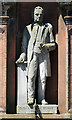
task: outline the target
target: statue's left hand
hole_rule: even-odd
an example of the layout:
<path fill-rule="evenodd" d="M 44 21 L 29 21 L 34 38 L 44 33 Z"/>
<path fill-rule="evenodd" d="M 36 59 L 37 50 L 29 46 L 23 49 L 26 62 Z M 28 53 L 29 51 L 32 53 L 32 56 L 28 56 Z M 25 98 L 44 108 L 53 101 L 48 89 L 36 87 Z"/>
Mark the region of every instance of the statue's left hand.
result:
<path fill-rule="evenodd" d="M 44 47 L 42 41 L 38 46 L 40 49 Z"/>
<path fill-rule="evenodd" d="M 42 42 L 38 45 L 39 48 L 45 50 L 49 50 L 49 46 L 48 46 Z"/>

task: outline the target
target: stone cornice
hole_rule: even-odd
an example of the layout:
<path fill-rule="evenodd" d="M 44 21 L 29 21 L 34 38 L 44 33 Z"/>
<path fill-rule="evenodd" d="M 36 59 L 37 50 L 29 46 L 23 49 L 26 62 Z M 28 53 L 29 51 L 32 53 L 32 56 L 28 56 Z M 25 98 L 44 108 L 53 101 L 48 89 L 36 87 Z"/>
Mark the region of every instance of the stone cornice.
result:
<path fill-rule="evenodd" d="M 9 16 L 0 16 L 0 24 L 7 24 L 7 22 L 9 18 Z"/>

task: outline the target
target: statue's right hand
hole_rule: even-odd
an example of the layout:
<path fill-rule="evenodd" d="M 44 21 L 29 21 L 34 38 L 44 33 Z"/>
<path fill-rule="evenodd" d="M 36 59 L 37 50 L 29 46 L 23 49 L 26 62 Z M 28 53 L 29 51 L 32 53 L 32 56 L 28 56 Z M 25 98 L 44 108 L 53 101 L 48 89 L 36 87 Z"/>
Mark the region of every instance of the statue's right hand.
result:
<path fill-rule="evenodd" d="M 24 61 L 24 59 L 20 58 L 16 61 L 16 64 L 21 63 L 25 62 Z"/>
<path fill-rule="evenodd" d="M 23 63 L 26 57 L 25 53 L 22 53 L 19 58 L 16 62 L 16 64 L 21 63 Z"/>

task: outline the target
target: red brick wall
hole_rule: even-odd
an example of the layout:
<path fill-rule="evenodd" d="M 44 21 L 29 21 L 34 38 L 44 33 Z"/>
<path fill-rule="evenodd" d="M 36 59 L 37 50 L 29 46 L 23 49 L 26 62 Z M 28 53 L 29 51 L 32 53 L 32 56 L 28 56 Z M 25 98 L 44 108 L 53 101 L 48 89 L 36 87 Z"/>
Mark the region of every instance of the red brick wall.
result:
<path fill-rule="evenodd" d="M 69 103 L 69 108 L 72 109 L 72 29 L 70 32 L 71 36 L 70 34 L 70 70 L 69 77 L 70 75 L 69 88 L 69 93 L 70 91 L 69 95 L 69 99 L 70 105 Z"/>
<path fill-rule="evenodd" d="M 72 16 L 65 16 L 64 19 L 65 17 L 66 26 L 67 24 L 68 38 L 68 54 L 67 52 L 68 56 L 68 108 L 71 113 L 72 111 Z M 70 7 L 69 6 L 69 8 L 70 8 Z"/>
<path fill-rule="evenodd" d="M 6 111 L 6 79 L 7 75 L 6 77 L 7 67 L 7 26 L 5 25 L 0 25 L 0 29 L 1 28 L 5 31 L 2 33 L 0 33 L 0 110 Z"/>

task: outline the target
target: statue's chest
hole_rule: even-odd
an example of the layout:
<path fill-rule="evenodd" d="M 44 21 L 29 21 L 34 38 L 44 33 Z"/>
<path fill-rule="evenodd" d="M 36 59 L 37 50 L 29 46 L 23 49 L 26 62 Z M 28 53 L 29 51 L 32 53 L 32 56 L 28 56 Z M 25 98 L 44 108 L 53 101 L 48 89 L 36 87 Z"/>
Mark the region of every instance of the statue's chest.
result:
<path fill-rule="evenodd" d="M 39 40 L 42 36 L 44 28 L 44 24 L 43 26 L 34 26 L 32 30 L 30 25 L 28 28 L 27 26 L 28 30 L 29 34 L 30 34 L 30 38 L 34 39 L 38 38 Z"/>

